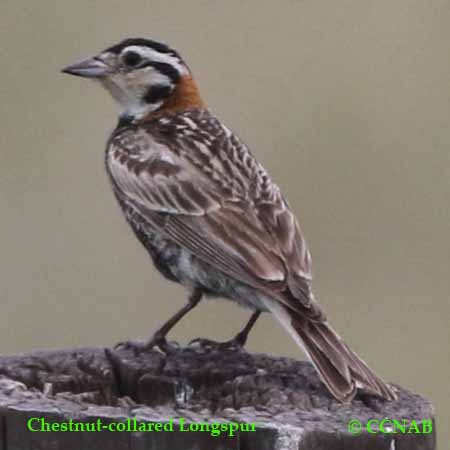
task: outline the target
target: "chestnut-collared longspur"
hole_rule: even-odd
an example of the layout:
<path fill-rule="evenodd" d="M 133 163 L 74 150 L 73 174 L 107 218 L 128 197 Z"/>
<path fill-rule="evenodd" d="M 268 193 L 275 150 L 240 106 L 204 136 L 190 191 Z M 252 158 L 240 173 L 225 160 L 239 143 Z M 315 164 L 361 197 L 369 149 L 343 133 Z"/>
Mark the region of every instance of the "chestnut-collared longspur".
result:
<path fill-rule="evenodd" d="M 145 348 L 169 346 L 164 338 L 171 328 L 204 297 L 224 297 L 252 310 L 250 321 L 231 343 L 244 345 L 249 332 L 261 312 L 271 312 L 305 351 L 333 396 L 343 402 L 350 401 L 359 389 L 388 400 L 396 399 L 395 391 L 384 382 L 347 346 L 330 326 L 323 311 L 314 298 L 311 288 L 311 259 L 301 228 L 279 188 L 250 152 L 246 145 L 209 110 L 202 99 L 191 71 L 177 52 L 163 43 L 138 38 L 125 40 L 104 50 L 96 56 L 64 68 L 63 72 L 95 80 L 105 87 L 123 108 L 119 121 L 108 141 L 106 151 L 106 167 L 116 197 L 128 222 L 139 240 L 149 253 L 157 269 L 168 279 L 181 283 L 190 291 L 189 301 L 155 333 Z"/>

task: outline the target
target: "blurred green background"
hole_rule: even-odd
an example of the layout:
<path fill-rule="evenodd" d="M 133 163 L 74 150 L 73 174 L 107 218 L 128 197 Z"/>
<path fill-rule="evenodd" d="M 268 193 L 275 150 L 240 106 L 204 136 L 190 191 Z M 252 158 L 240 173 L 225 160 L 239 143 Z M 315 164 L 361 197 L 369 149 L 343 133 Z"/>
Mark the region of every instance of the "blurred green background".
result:
<path fill-rule="evenodd" d="M 450 415 L 449 373 L 450 211 L 450 1 L 266 0 L 77 1 L 73 2 L 3 0 L 0 9 L 0 201 L 1 221 L 0 244 L 0 352 L 11 353 L 45 348 L 111 344 L 132 337 L 145 336 L 186 301 L 184 290 L 160 278 L 121 216 L 102 165 L 105 142 L 116 121 L 117 109 L 109 97 L 98 85 L 59 74 L 61 68 L 127 37 L 140 36 L 165 41 L 180 51 L 190 65 L 211 108 L 244 139 L 285 192 L 306 233 L 314 260 L 316 293 L 341 335 L 384 377 L 431 398 L 437 407 L 439 424 L 444 424 Z M 171 336 L 184 342 L 199 335 L 224 340 L 237 332 L 249 314 L 231 303 L 219 301 L 202 305 L 177 327 Z M 250 350 L 302 357 L 292 340 L 271 317 L 261 319 L 249 341 Z M 443 425 L 439 431 L 441 443 L 450 441 L 450 435 Z"/>

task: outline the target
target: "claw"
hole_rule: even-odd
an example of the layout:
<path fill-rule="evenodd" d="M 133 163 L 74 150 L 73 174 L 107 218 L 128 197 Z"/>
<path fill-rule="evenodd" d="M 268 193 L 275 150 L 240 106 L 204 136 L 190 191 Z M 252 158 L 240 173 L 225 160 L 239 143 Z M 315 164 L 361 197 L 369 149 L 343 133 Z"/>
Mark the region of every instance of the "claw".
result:
<path fill-rule="evenodd" d="M 236 335 L 236 337 L 228 341 L 223 342 L 219 342 L 203 338 L 196 338 L 189 342 L 189 346 L 198 346 L 200 347 L 221 350 L 225 350 L 244 351 L 244 344 Z"/>
<path fill-rule="evenodd" d="M 132 340 L 128 341 L 120 342 L 114 346 L 114 350 L 121 350 L 130 351 L 135 355 L 133 356 L 137 356 L 145 351 L 145 343 L 141 341 L 133 341 Z"/>
<path fill-rule="evenodd" d="M 160 350 L 162 352 L 167 354 L 172 353 L 178 349 L 179 345 L 175 342 L 168 342 L 164 336 L 154 335 L 150 340 L 146 342 L 140 341 L 129 341 L 121 342 L 115 345 L 114 350 L 127 350 L 133 352 L 134 356 L 138 356 L 143 353 L 156 349 Z"/>

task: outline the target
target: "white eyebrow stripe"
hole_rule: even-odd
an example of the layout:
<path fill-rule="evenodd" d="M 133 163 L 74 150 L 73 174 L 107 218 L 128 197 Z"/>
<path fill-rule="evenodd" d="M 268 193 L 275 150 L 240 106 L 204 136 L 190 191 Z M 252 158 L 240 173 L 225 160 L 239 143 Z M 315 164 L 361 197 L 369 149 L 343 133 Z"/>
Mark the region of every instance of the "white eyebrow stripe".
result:
<path fill-rule="evenodd" d="M 167 53 L 163 53 L 148 47 L 141 46 L 135 45 L 137 46 L 130 46 L 126 47 L 127 51 L 133 51 L 139 54 L 143 57 L 151 61 L 164 63 L 169 64 L 177 69 L 180 75 L 187 75 L 187 69 L 180 61 L 177 57 Z"/>

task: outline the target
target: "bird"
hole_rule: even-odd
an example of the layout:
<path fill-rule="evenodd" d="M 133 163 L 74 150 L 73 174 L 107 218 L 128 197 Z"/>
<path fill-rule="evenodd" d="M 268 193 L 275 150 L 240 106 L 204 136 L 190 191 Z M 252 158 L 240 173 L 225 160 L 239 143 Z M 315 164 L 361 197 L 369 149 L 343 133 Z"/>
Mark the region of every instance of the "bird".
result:
<path fill-rule="evenodd" d="M 121 108 L 118 123 L 106 143 L 105 164 L 114 194 L 126 219 L 137 238 L 148 252 L 155 266 L 165 278 L 183 285 L 188 293 L 186 304 L 164 323 L 144 345 L 145 350 L 157 347 L 170 351 L 166 336 L 175 325 L 204 298 L 226 298 L 251 311 L 250 319 L 240 333 L 223 345 L 243 347 L 251 330 L 261 313 L 271 313 L 305 352 L 331 395 L 340 402 L 349 404 L 359 391 L 388 401 L 397 399 L 395 388 L 382 380 L 335 332 L 313 293 L 311 256 L 298 220 L 280 189 L 243 141 L 214 114 L 203 99 L 192 71 L 178 52 L 165 43 L 143 38 L 127 38 L 93 56 L 66 67 L 61 72 L 93 80 L 106 88 Z"/>

